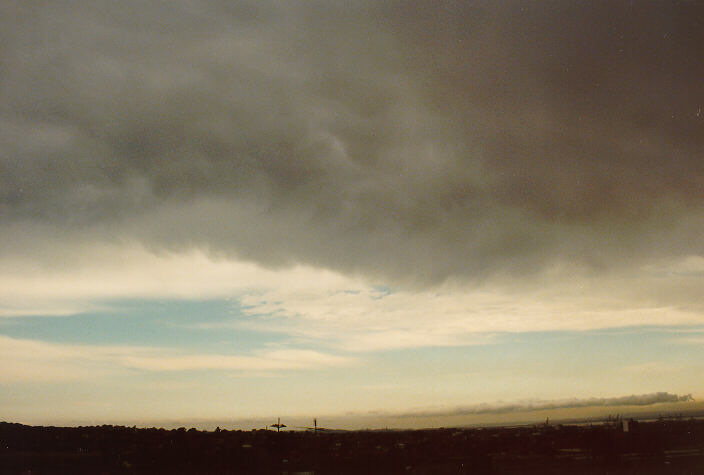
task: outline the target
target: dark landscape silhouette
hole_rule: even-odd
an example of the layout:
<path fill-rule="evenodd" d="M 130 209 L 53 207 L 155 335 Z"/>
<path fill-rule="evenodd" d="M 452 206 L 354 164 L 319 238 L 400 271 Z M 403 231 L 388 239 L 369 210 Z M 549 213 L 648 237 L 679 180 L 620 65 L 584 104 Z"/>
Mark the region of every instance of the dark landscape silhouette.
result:
<path fill-rule="evenodd" d="M 217 429 L 213 431 L 180 428 L 171 430 L 107 425 L 86 427 L 44 427 L 0 422 L 0 472 L 36 474 L 83 473 L 168 473 L 341 474 L 364 473 L 372 474 L 521 473 L 600 473 L 607 474 L 664 473 L 679 474 L 704 472 L 704 421 L 692 418 L 673 417 L 647 421 L 609 417 L 605 422 L 565 425 L 551 423 L 511 427 L 404 430 L 335 431 L 325 430 L 290 431 L 261 429 L 249 431 Z"/>

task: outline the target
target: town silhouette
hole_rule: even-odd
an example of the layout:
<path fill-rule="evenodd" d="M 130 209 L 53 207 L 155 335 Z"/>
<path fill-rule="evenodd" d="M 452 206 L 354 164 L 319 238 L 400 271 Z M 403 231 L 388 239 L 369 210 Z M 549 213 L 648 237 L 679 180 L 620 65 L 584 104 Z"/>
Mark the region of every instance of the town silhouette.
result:
<path fill-rule="evenodd" d="M 347 474 L 439 474 L 462 473 L 491 474 L 526 473 L 622 474 L 643 473 L 702 473 L 704 469 L 704 421 L 693 418 L 672 417 L 641 421 L 610 415 L 605 421 L 576 424 L 545 423 L 510 427 L 446 428 L 419 430 L 382 430 L 348 431 L 323 428 L 316 424 L 303 430 L 286 430 L 286 425 L 279 420 L 268 428 L 249 431 L 218 429 L 211 431 L 187 429 L 140 428 L 108 425 L 85 427 L 44 427 L 2 422 L 0 428 L 0 473 L 36 473 L 47 474 L 70 473 L 156 473 Z"/>

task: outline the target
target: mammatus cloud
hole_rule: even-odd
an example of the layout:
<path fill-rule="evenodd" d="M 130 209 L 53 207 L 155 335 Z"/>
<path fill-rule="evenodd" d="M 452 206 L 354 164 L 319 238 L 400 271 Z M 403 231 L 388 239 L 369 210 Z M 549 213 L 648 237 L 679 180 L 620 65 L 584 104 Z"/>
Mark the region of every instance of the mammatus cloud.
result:
<path fill-rule="evenodd" d="M 199 248 L 217 257 L 245 259 L 276 268 L 297 263 L 423 287 L 450 278 L 484 278 L 488 275 L 534 273 L 563 262 L 598 272 L 702 254 L 703 208 L 704 87 L 700 43 L 704 7 L 696 2 L 655 3 L 611 2 L 424 2 L 357 2 L 179 1 L 147 4 L 129 0 L 122 2 L 4 2 L 0 12 L 0 105 L 0 256 L 24 260 L 25 265 L 53 266 L 86 260 L 81 250 L 96 241 L 129 245 L 137 241 L 155 252 Z"/>
<path fill-rule="evenodd" d="M 657 392 L 648 394 L 606 398 L 571 399 L 552 401 L 543 401 L 512 403 L 483 404 L 444 410 L 412 412 L 401 414 L 397 417 L 425 417 L 497 414 L 562 409 L 569 409 L 599 407 L 628 406 L 648 406 L 663 403 L 673 403 L 694 401 L 691 394 L 682 395 L 672 394 L 665 392 Z"/>

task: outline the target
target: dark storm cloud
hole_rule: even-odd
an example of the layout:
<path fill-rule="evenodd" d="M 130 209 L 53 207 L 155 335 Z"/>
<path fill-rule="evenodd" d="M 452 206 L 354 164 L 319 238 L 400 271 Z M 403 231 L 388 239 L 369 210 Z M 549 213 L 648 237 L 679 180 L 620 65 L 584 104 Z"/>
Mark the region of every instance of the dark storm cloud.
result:
<path fill-rule="evenodd" d="M 695 2 L 181 2 L 5 2 L 1 8 L 0 131 L 0 239 L 5 253 L 23 253 L 31 229 L 33 242 L 135 238 L 156 249 L 202 247 L 217 255 L 236 255 L 274 266 L 302 262 L 348 271 L 426 282 L 453 276 L 475 276 L 498 270 L 532 271 L 559 259 L 599 266 L 647 262 L 652 257 L 701 254 L 704 165 L 704 54 L 702 41 L 704 8 Z"/>

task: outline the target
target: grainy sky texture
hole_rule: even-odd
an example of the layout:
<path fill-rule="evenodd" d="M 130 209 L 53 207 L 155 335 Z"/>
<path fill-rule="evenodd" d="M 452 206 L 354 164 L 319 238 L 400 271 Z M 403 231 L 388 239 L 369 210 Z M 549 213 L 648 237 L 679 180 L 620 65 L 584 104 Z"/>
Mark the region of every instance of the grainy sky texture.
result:
<path fill-rule="evenodd" d="M 578 1 L 376 2 L 350 1 L 25 1 L 0 2 L 0 362 L 2 418 L 40 421 L 52 398 L 36 396 L 78 380 L 66 398 L 84 398 L 84 412 L 72 408 L 56 417 L 79 419 L 129 416 L 117 396 L 105 403 L 110 384 L 152 385 L 151 393 L 135 396 L 134 417 L 150 414 L 157 398 L 167 395 L 160 418 L 268 415 L 274 406 L 300 415 L 315 410 L 409 410 L 434 404 L 457 406 L 499 400 L 611 397 L 662 391 L 702 394 L 704 305 L 704 6 L 698 2 Z M 203 408 L 187 404 L 195 391 L 204 397 Z M 229 393 L 227 405 L 214 402 L 218 390 Z M 109 384 L 98 376 L 115 373 Z"/>

